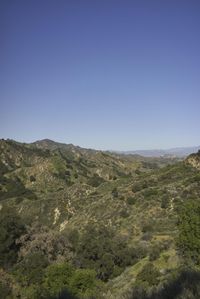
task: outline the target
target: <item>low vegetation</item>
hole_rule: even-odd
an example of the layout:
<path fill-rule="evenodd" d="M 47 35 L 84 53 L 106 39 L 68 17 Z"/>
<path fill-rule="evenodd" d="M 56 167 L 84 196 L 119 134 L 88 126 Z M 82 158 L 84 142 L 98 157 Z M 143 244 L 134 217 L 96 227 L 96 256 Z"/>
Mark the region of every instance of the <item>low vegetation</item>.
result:
<path fill-rule="evenodd" d="M 199 153 L 193 154 L 183 161 L 170 158 L 145 158 L 138 156 L 126 156 L 83 149 L 69 145 L 55 143 L 47 140 L 30 144 L 23 144 L 9 140 L 0 140 L 0 299 L 68 299 L 104 299 L 198 299 L 200 295 L 200 191 Z"/>

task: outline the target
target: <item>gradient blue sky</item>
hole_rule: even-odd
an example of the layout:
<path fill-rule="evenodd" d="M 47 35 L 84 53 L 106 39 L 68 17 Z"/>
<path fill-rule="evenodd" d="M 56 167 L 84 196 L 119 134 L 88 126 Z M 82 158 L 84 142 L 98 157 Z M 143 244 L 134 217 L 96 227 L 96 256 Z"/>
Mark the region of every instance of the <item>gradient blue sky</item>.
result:
<path fill-rule="evenodd" d="M 123 150 L 162 148 L 196 145 L 200 145 L 200 0 L 182 0 L 131 0 L 53 0 L 0 0 L 0 137 L 14 139 L 27 142 L 45 138 L 92 148 Z"/>

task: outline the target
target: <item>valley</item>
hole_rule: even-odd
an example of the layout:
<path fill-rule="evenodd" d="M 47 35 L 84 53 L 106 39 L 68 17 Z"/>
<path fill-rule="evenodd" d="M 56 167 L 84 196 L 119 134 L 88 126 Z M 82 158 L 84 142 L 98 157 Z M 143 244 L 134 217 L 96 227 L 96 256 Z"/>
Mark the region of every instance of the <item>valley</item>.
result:
<path fill-rule="evenodd" d="M 160 298 L 198 298 L 193 295 L 199 291 L 200 241 L 200 174 L 199 170 L 200 160 L 199 152 L 183 158 L 165 156 L 161 157 L 145 157 L 135 154 L 122 155 L 117 153 L 81 148 L 70 144 L 62 144 L 46 139 L 29 144 L 21 143 L 11 140 L 0 140 L 0 257 L 0 288 L 3 298 L 20 298 L 24 299 L 41 298 L 96 298 L 119 299 Z M 181 284 L 185 286 L 169 297 L 170 290 Z M 194 281 L 192 285 L 184 281 L 191 281 L 191 276 Z"/>

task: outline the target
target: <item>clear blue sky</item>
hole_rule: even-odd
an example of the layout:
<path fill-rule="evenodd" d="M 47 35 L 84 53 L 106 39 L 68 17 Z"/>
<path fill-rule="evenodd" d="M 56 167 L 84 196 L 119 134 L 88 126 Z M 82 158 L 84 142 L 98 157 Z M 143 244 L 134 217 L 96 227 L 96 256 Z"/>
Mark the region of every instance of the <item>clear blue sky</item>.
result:
<path fill-rule="evenodd" d="M 162 148 L 196 145 L 200 145 L 200 0 L 186 0 L 137 0 L 33 0 L 0 0 L 0 137 L 14 139 L 27 142 L 45 138 L 92 148 L 124 150 Z"/>

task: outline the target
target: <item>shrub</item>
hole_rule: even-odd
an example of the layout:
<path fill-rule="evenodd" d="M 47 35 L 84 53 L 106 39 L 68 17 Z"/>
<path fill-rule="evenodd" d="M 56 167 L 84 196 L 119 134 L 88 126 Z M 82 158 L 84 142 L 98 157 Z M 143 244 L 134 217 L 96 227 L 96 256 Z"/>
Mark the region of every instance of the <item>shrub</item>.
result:
<path fill-rule="evenodd" d="M 150 251 L 149 258 L 150 261 L 153 261 L 159 258 L 160 256 L 161 249 L 157 246 L 153 246 Z"/>
<path fill-rule="evenodd" d="M 148 233 L 146 232 L 150 233 L 153 232 L 153 227 L 152 223 L 144 223 L 142 227 L 142 232 L 144 233 Z"/>
<path fill-rule="evenodd" d="M 36 180 L 35 176 L 31 175 L 30 178 L 30 182 L 35 182 Z"/>
<path fill-rule="evenodd" d="M 145 191 L 143 193 L 144 197 L 147 199 L 158 195 L 158 190 L 154 188 L 147 188 L 149 189 L 145 189 Z"/>
<path fill-rule="evenodd" d="M 151 232 L 145 232 L 141 238 L 142 240 L 146 241 L 150 241 L 151 240 L 153 236 Z"/>
<path fill-rule="evenodd" d="M 141 191 L 143 189 L 144 189 L 148 187 L 148 183 L 145 181 L 141 181 L 143 182 L 138 182 L 134 183 L 134 185 L 132 187 L 132 192 L 135 193 Z"/>
<path fill-rule="evenodd" d="M 138 273 L 137 277 L 137 281 L 142 282 L 149 285 L 149 286 L 153 286 L 157 284 L 158 284 L 158 278 L 160 275 L 159 271 L 156 269 L 152 263 L 147 263 L 139 273 Z"/>
<path fill-rule="evenodd" d="M 124 218 L 128 218 L 129 216 L 129 211 L 128 213 L 127 209 L 122 209 L 120 213 L 120 216 Z"/>
<path fill-rule="evenodd" d="M 112 194 L 113 198 L 118 198 L 118 194 L 119 196 L 118 192 L 117 187 L 114 187 L 112 191 Z"/>
<path fill-rule="evenodd" d="M 104 182 L 105 182 L 105 180 L 97 174 L 94 174 L 93 177 L 89 178 L 88 180 L 88 184 L 92 186 L 93 187 L 97 187 Z"/>
<path fill-rule="evenodd" d="M 136 198 L 134 197 L 128 197 L 127 199 L 127 203 L 130 205 L 134 205 L 136 202 Z"/>
<path fill-rule="evenodd" d="M 168 207 L 169 203 L 169 199 L 167 194 L 163 195 L 163 196 L 161 200 L 161 208 L 166 209 Z"/>

